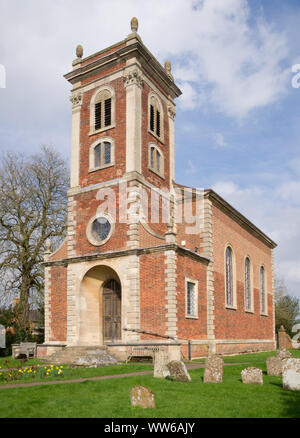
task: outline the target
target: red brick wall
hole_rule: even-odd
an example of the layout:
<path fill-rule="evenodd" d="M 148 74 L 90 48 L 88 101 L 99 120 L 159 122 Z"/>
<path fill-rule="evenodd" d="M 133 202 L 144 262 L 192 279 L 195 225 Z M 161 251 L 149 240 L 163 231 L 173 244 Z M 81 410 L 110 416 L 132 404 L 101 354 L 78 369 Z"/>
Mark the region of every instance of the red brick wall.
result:
<path fill-rule="evenodd" d="M 166 269 L 164 253 L 156 253 L 154 254 L 145 254 L 140 256 L 140 325 L 141 329 L 150 332 L 165 335 L 167 329 L 166 322 L 166 308 L 165 275 L 164 270 Z M 141 339 L 150 339 L 159 340 L 162 338 L 146 335 L 142 335 Z"/>
<path fill-rule="evenodd" d="M 51 256 L 51 261 L 54 261 L 63 259 L 67 257 L 67 240 L 65 239 L 61 247 L 52 255 Z"/>
<path fill-rule="evenodd" d="M 84 93 L 81 111 L 80 138 L 80 185 L 84 187 L 106 181 L 121 177 L 124 173 L 126 168 L 126 92 L 122 77 L 106 83 L 115 90 L 115 126 L 98 134 L 89 136 L 90 128 L 90 102 L 92 97 L 96 92 L 96 88 Z M 115 143 L 115 165 L 110 167 L 91 172 L 89 174 L 89 155 L 90 147 L 96 140 L 106 136 L 113 138 Z"/>
<path fill-rule="evenodd" d="M 265 288 L 266 292 L 272 292 L 272 266 L 271 249 L 258 239 L 248 232 L 218 208 L 213 205 L 213 246 L 214 268 L 214 289 L 215 335 L 216 339 L 273 339 L 273 310 L 272 295 L 268 293 L 268 316 L 264 316 L 260 314 L 260 302 L 259 298 L 260 280 L 259 273 L 261 265 L 264 265 L 266 274 L 266 284 Z M 227 244 L 231 245 L 234 251 L 236 266 L 236 274 L 237 310 L 225 309 L 225 250 Z M 244 265 L 246 256 L 250 257 L 253 270 L 254 300 L 254 313 L 245 312 L 244 285 Z"/>
<path fill-rule="evenodd" d="M 66 341 L 67 329 L 67 268 L 63 266 L 53 266 L 51 269 L 51 285 L 50 292 L 51 290 L 50 301 L 50 314 L 51 336 L 50 341 Z"/>
<path fill-rule="evenodd" d="M 207 297 L 206 272 L 207 266 L 198 261 L 186 256 L 177 255 L 177 301 L 178 311 L 177 315 L 178 323 L 178 338 L 191 339 L 206 339 L 207 335 Z M 185 278 L 198 281 L 198 319 L 194 319 L 186 318 L 186 301 Z"/>
<path fill-rule="evenodd" d="M 76 210 L 76 255 L 80 256 L 80 255 L 126 249 L 127 233 L 128 227 L 126 223 L 120 223 L 118 214 L 119 208 L 118 209 L 119 202 L 118 189 L 117 185 L 110 188 L 115 191 L 117 205 L 116 206 L 116 220 L 115 229 L 110 239 L 103 245 L 99 246 L 95 246 L 90 243 L 87 238 L 86 233 L 87 224 L 91 217 L 92 217 L 96 214 L 98 206 L 102 204 L 102 201 L 97 200 L 96 197 L 98 190 L 91 191 L 74 196 L 77 203 Z"/>
<path fill-rule="evenodd" d="M 142 92 L 142 173 L 148 181 L 157 187 L 164 188 L 162 187 L 169 188 L 169 134 L 168 113 L 166 104 L 160 99 L 160 103 L 162 104 L 164 117 L 163 121 L 164 131 L 164 142 L 159 141 L 157 138 L 148 131 L 149 122 L 148 117 L 148 98 L 151 91 L 152 91 L 150 87 L 144 82 L 144 86 Z M 150 142 L 155 143 L 159 147 L 162 152 L 164 156 L 164 179 L 159 176 L 150 170 L 149 169 L 149 159 L 148 150 Z"/>

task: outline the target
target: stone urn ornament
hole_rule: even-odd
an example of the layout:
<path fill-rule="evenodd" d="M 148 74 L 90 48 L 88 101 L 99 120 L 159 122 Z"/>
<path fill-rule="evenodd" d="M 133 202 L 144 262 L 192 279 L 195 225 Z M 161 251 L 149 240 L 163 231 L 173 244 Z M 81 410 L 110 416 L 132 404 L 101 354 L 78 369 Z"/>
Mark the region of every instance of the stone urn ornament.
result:
<path fill-rule="evenodd" d="M 136 33 L 138 29 L 138 19 L 135 17 L 134 16 L 131 20 L 131 29 L 132 33 Z"/>

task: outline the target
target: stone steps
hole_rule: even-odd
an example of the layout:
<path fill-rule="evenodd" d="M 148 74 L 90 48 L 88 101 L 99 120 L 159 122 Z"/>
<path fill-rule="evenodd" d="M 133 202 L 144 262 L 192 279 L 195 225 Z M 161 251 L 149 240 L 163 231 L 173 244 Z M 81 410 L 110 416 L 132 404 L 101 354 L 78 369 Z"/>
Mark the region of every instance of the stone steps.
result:
<path fill-rule="evenodd" d="M 47 357 L 46 361 L 56 364 L 70 364 L 80 366 L 94 367 L 108 365 L 113 365 L 118 363 L 115 357 L 108 353 L 106 346 L 71 346 L 69 347 L 65 347 L 59 351 Z"/>

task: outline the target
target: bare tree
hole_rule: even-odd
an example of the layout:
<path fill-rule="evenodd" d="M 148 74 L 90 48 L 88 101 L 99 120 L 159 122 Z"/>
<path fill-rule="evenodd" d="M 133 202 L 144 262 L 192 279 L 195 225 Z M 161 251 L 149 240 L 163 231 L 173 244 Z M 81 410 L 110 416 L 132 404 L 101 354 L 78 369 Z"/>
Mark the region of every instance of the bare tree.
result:
<path fill-rule="evenodd" d="M 19 297 L 18 314 L 18 323 L 21 330 L 27 330 L 29 321 L 29 311 L 30 303 L 34 300 L 41 301 L 44 286 L 42 261 L 47 239 L 51 239 L 54 244 L 64 237 L 66 229 L 67 201 L 66 196 L 68 185 L 68 174 L 65 162 L 56 151 L 49 147 L 42 145 L 40 153 L 27 157 L 14 153 L 6 153 L 0 171 L 0 278 L 2 293 L 6 300 L 11 302 L 12 297 Z"/>

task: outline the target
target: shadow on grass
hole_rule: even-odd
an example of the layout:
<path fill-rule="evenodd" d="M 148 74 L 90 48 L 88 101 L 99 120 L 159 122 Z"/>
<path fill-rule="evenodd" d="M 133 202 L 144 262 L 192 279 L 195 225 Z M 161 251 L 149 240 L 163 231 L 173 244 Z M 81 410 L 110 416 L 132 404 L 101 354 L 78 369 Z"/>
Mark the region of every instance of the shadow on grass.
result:
<path fill-rule="evenodd" d="M 281 398 L 281 400 L 283 404 L 283 413 L 284 417 L 289 418 L 300 418 L 300 391 L 294 391 L 286 390 L 282 389 Z M 274 385 L 278 385 L 279 384 L 273 383 Z"/>

